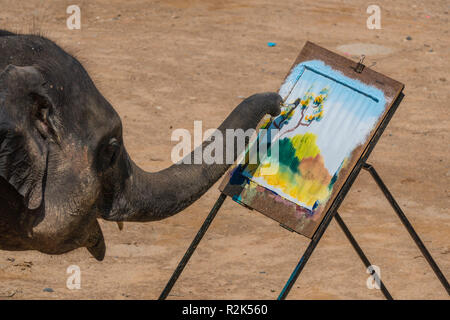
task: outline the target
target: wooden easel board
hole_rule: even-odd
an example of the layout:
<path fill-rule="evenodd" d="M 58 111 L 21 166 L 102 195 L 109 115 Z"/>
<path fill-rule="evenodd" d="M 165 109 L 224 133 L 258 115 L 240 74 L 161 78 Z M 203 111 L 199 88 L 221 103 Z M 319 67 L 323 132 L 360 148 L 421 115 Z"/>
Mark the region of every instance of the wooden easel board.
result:
<path fill-rule="evenodd" d="M 371 139 L 403 88 L 403 84 L 365 67 L 361 73 L 355 71 L 357 63 L 312 43 L 307 41 L 289 72 L 279 90 L 284 102 L 281 115 L 260 126 L 268 131 L 260 134 L 255 143 L 265 144 L 267 150 L 274 150 L 259 155 L 257 163 L 247 163 L 248 157 L 242 157 L 227 173 L 219 189 L 238 203 L 262 213 L 298 233 L 311 239 L 335 199 L 339 194 L 351 172 L 365 151 Z M 277 129 L 276 134 L 271 134 L 271 129 Z M 276 145 L 278 152 L 274 152 Z"/>

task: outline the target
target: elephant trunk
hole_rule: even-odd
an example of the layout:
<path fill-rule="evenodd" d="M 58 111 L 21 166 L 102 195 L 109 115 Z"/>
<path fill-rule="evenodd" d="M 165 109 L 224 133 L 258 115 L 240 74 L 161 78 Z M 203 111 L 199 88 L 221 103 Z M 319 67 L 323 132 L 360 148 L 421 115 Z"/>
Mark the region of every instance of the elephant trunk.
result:
<path fill-rule="evenodd" d="M 208 164 L 204 163 L 194 164 L 194 158 L 195 150 L 186 157 L 188 158 L 161 171 L 152 173 L 143 171 L 130 159 L 129 176 L 121 192 L 113 201 L 110 212 L 103 214 L 103 219 L 117 221 L 152 221 L 164 219 L 177 213 L 186 208 L 204 194 L 225 172 L 230 165 L 230 161 Z M 256 127 L 262 118 L 267 114 L 274 116 L 278 115 L 280 111 L 281 97 L 275 93 L 265 93 L 251 96 L 238 105 L 220 126 L 218 130 L 222 133 L 222 137 L 226 136 L 226 129 L 240 129 L 244 131 Z M 235 142 L 231 143 L 224 138 L 221 147 L 223 157 L 231 152 L 233 162 L 243 150 Z M 202 144 L 202 150 L 215 141 L 207 141 Z M 245 144 L 249 143 L 247 138 Z"/>

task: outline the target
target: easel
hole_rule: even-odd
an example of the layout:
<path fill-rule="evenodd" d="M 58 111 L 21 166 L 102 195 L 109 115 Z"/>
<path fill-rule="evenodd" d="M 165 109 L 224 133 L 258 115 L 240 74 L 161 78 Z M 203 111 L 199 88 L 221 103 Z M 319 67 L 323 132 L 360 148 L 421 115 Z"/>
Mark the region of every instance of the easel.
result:
<path fill-rule="evenodd" d="M 354 167 L 326 214 L 311 240 L 308 246 L 291 275 L 278 297 L 278 300 L 284 300 L 287 296 L 309 259 L 331 221 L 334 217 L 362 261 L 366 268 L 372 265 L 339 214 L 338 209 L 356 178 L 362 169 L 367 170 L 371 175 L 391 205 L 411 236 L 449 295 L 450 291 L 449 283 L 405 215 L 396 201 L 383 182 L 373 166 L 367 163 L 367 159 L 384 131 L 403 98 L 404 94 L 401 92 L 398 96 L 372 137 L 363 154 Z M 224 193 L 221 193 L 218 199 L 171 277 L 159 298 L 161 300 L 166 299 L 207 230 L 227 197 Z M 380 288 L 386 299 L 392 300 L 393 298 L 375 271 L 372 271 L 372 275 L 376 282 L 380 284 Z M 362 63 L 363 57 L 355 68 L 356 72 L 361 73 L 364 68 Z"/>

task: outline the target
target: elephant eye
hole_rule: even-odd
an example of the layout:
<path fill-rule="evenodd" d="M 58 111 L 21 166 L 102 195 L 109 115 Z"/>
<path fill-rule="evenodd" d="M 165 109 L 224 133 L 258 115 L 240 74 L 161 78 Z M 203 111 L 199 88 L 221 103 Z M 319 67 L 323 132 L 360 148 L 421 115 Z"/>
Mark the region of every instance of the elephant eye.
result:
<path fill-rule="evenodd" d="M 104 164 L 106 168 L 112 166 L 116 161 L 118 157 L 120 150 L 120 144 L 116 138 L 112 138 L 107 145 L 103 156 L 104 162 Z"/>

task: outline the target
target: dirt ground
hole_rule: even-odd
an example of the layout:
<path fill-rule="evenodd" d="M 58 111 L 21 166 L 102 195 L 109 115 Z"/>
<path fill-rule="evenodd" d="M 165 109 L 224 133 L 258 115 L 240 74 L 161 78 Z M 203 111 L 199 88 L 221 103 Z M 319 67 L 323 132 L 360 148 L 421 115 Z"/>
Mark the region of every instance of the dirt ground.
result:
<path fill-rule="evenodd" d="M 228 1 L 217 0 L 125 1 L 30 1 L 0 0 L 0 27 L 16 31 L 41 31 L 79 59 L 87 69 L 105 97 L 111 102 L 122 118 L 127 149 L 136 162 L 145 169 L 155 171 L 170 166 L 171 132 L 176 128 L 193 129 L 193 120 L 203 120 L 203 129 L 216 127 L 245 96 L 264 91 L 276 91 L 304 43 L 308 40 L 357 60 L 360 49 L 371 44 L 365 63 L 374 69 L 404 83 L 406 97 L 370 158 L 398 201 L 446 276 L 450 278 L 450 164 L 449 133 L 450 68 L 449 1 L 376 1 L 381 8 L 381 30 L 368 30 L 366 25 L 368 1 L 276 1 L 262 0 Z M 127 223 L 121 233 L 115 223 L 101 222 L 107 245 L 106 259 L 97 263 L 84 248 L 57 257 L 33 252 L 0 252 L 0 299 L 156 299 L 220 193 L 216 185 L 196 203 L 178 215 L 157 223 Z M 171 299 L 275 299 L 310 241 L 306 238 L 283 229 L 275 222 L 228 199 L 172 292 Z M 449 299 L 447 294 L 380 191 L 367 173 L 362 172 L 340 209 L 342 216 L 373 263 L 381 268 L 381 276 L 395 299 Z M 383 299 L 382 292 L 366 288 L 368 273 L 334 220 L 290 293 L 289 299 Z M 77 3 L 81 9 L 81 30 L 68 30 L 66 7 Z M 82 273 L 80 290 L 68 290 L 66 268 L 78 264 Z M 268 47 L 267 42 L 276 42 L 276 47 Z"/>

